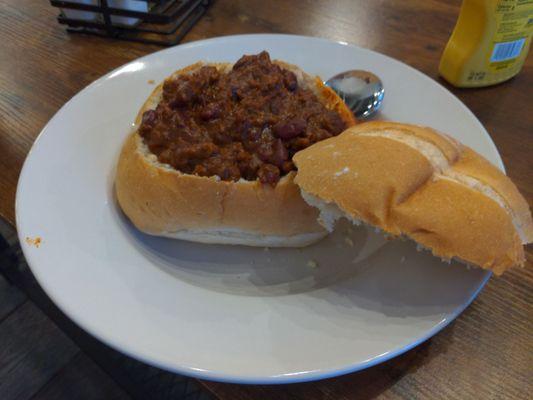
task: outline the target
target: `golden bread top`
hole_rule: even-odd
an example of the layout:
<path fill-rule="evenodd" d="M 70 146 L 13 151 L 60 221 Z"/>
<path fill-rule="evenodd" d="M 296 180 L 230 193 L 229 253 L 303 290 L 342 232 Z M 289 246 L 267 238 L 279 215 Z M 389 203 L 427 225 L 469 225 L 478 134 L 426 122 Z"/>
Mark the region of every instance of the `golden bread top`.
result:
<path fill-rule="evenodd" d="M 528 204 L 508 177 L 477 153 L 448 136 L 429 128 L 390 122 L 368 122 L 348 129 L 338 136 L 316 144 L 296 154 L 294 158 L 298 171 L 295 181 L 303 191 L 329 203 L 334 203 L 349 216 L 378 227 L 391 234 L 408 236 L 443 258 L 455 258 L 500 272 L 513 265 L 524 263 L 523 244 L 533 241 L 533 224 Z"/>

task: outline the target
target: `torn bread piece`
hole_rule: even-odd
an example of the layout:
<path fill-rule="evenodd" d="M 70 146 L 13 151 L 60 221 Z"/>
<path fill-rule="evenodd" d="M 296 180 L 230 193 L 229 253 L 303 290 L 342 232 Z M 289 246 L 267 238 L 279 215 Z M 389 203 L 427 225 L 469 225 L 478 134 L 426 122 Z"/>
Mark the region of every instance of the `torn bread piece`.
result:
<path fill-rule="evenodd" d="M 377 227 L 385 233 L 410 238 L 443 259 L 454 259 L 491 270 L 498 274 L 515 265 L 522 266 L 525 261 L 523 246 L 533 241 L 533 224 L 528 204 L 508 177 L 477 153 L 453 139 L 430 128 L 391 122 L 368 122 L 350 128 L 339 136 L 318 143 L 296 154 L 293 160 L 299 169 L 295 179 L 307 203 L 320 209 L 320 221 L 329 231 L 333 228 L 335 220 L 342 216 Z"/>

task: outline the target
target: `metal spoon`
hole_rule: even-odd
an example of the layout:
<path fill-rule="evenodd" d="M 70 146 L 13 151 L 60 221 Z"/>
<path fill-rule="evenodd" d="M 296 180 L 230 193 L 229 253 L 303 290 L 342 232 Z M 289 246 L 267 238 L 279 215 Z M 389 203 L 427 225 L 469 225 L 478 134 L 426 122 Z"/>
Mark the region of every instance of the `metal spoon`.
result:
<path fill-rule="evenodd" d="M 383 101 L 384 95 L 384 88 L 380 79 L 375 75 L 367 71 L 359 70 L 351 70 L 335 75 L 324 83 L 338 94 L 351 110 L 357 118 L 363 119 L 367 118 L 376 112 L 380 107 Z"/>

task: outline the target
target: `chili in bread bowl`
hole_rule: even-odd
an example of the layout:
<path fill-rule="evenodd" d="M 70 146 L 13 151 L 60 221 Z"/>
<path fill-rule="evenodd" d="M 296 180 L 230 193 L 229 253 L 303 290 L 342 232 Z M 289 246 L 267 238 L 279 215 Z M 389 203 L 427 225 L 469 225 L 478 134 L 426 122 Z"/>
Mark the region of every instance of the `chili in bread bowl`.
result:
<path fill-rule="evenodd" d="M 327 232 L 317 221 L 318 211 L 304 202 L 294 181 L 295 169 L 291 159 L 296 152 L 322 140 L 338 134 L 356 123 L 353 115 L 342 100 L 318 78 L 310 76 L 296 66 L 279 61 L 271 61 L 267 52 L 244 57 L 234 64 L 200 62 L 175 72 L 155 89 L 138 113 L 135 131 L 127 138 L 119 158 L 115 186 L 118 203 L 124 212 L 138 229 L 149 234 L 201 242 L 263 246 L 305 246 L 325 236 Z"/>

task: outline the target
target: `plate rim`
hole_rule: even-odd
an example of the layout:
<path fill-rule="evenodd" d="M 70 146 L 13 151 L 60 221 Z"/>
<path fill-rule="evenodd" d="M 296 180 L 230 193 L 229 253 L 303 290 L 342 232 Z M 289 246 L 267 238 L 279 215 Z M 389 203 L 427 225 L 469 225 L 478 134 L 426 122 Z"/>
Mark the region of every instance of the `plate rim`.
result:
<path fill-rule="evenodd" d="M 121 347 L 120 343 L 105 337 L 105 334 L 96 331 L 79 319 L 75 312 L 71 311 L 68 305 L 57 300 L 56 295 L 47 287 L 41 274 L 35 271 L 32 265 L 35 261 L 34 253 L 29 251 L 29 247 L 25 242 L 22 232 L 18 229 L 21 218 L 20 195 L 25 177 L 28 173 L 29 160 L 33 152 L 51 123 L 57 118 L 59 113 L 85 91 L 94 86 L 98 85 L 112 75 L 131 64 L 138 62 L 162 52 L 171 52 L 178 48 L 186 49 L 200 45 L 208 45 L 213 42 L 228 40 L 272 38 L 296 38 L 356 48 L 360 51 L 372 53 L 384 57 L 389 61 L 402 64 L 417 75 L 419 79 L 424 79 L 439 87 L 456 100 L 463 110 L 472 117 L 475 122 L 484 133 L 490 147 L 496 157 L 497 166 L 505 172 L 505 168 L 500 154 L 492 138 L 483 125 L 471 110 L 454 94 L 438 81 L 406 63 L 382 53 L 347 42 L 318 37 L 302 35 L 261 33 L 257 34 L 228 35 L 193 41 L 159 50 L 129 61 L 104 74 L 81 89 L 60 107 L 39 132 L 30 149 L 25 159 L 17 182 L 15 204 L 15 219 L 18 237 L 23 254 L 32 272 L 42 289 L 65 315 L 86 332 L 111 348 L 137 360 L 162 369 L 194 378 L 227 383 L 246 384 L 282 384 L 314 381 L 338 376 L 363 370 L 394 358 L 418 346 L 441 331 L 459 316 L 472 302 L 479 294 L 493 274 L 489 271 L 484 271 L 483 279 L 467 300 L 434 326 L 423 334 L 394 349 L 366 360 L 338 368 L 322 369 L 266 376 L 244 376 L 225 373 L 188 366 L 178 366 L 167 362 L 154 360 L 144 355 L 132 348 Z"/>

